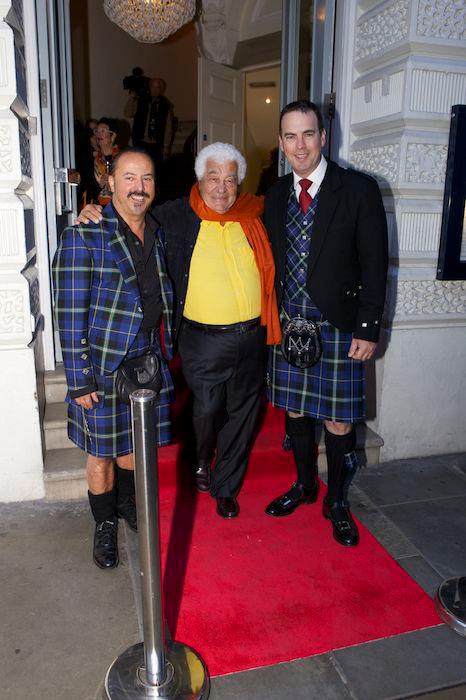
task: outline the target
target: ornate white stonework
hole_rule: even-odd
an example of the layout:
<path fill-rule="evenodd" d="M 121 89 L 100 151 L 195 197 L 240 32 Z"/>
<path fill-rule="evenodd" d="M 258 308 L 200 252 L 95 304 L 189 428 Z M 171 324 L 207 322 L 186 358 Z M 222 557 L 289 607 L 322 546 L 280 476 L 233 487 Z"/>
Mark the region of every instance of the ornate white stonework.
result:
<path fill-rule="evenodd" d="M 405 181 L 412 183 L 439 184 L 443 184 L 445 180 L 446 161 L 448 148 L 447 144 L 417 143 L 407 143 L 405 175 Z"/>
<path fill-rule="evenodd" d="M 22 335 L 25 329 L 24 320 L 24 297 L 22 289 L 0 289 L 0 336 L 5 335 L 11 336 Z"/>
<path fill-rule="evenodd" d="M 21 171 L 18 121 L 11 115 L 4 117 L 0 117 L 0 192 L 11 192 L 17 187 L 21 180 Z"/>
<path fill-rule="evenodd" d="M 22 202 L 14 195 L 4 195 L 0 197 L 0 270 L 3 268 L 12 268 L 16 266 L 20 269 L 25 266 L 26 260 L 25 243 L 24 234 L 20 235 L 24 230 L 24 216 Z"/>
<path fill-rule="evenodd" d="M 464 0 L 419 0 L 416 30 L 417 36 L 432 37 L 449 40 L 464 40 L 466 37 L 466 6 Z"/>
<path fill-rule="evenodd" d="M 399 42 L 406 38 L 408 34 L 409 24 L 409 7 L 410 3 L 406 0 L 396 0 L 396 1 L 384 6 L 380 11 L 370 16 L 366 19 L 362 18 L 357 26 L 356 43 L 356 60 L 358 61 L 373 56 Z"/>
<path fill-rule="evenodd" d="M 405 211 L 401 211 L 399 215 L 398 247 L 401 255 L 404 252 L 421 254 L 426 253 L 437 256 L 438 250 L 442 217 L 441 211 L 437 212 Z"/>
<path fill-rule="evenodd" d="M 227 14 L 225 4 L 225 0 L 203 0 L 199 19 L 196 23 L 196 28 L 198 35 L 198 43 L 201 54 L 205 57 L 217 63 L 228 65 L 232 65 L 237 42 L 232 41 L 232 32 L 228 31 Z"/>
<path fill-rule="evenodd" d="M 380 181 L 387 181 L 394 184 L 398 178 L 400 155 L 400 145 L 396 143 L 375 146 L 371 146 L 363 148 L 356 148 L 351 151 L 351 162 L 356 168 L 372 175 Z"/>
<path fill-rule="evenodd" d="M 462 314 L 466 314 L 466 281 L 409 280 L 399 280 L 397 285 L 395 315 L 398 316 Z"/>
<path fill-rule="evenodd" d="M 361 122 L 376 119 L 396 113 L 400 112 L 402 108 L 403 102 L 405 71 L 401 70 L 386 76 L 366 82 L 353 90 L 352 115 L 352 120 L 353 124 L 357 124 Z"/>
<path fill-rule="evenodd" d="M 412 111 L 438 113 L 446 115 L 450 113 L 451 105 L 466 103 L 466 72 L 451 72 L 446 69 L 441 71 L 428 69 L 414 69 L 412 72 L 410 102 L 409 107 Z"/>

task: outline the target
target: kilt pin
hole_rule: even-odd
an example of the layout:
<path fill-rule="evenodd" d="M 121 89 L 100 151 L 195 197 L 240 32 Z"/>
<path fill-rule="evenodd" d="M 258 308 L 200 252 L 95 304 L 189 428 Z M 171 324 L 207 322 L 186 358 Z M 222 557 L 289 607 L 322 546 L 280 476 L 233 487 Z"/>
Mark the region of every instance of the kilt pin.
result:
<path fill-rule="evenodd" d="M 103 218 L 101 223 L 69 227 L 64 230 L 54 259 L 55 309 L 63 355 L 68 392 L 87 387 L 96 392 L 100 401 L 88 410 L 77 405 L 67 393 L 68 413 L 68 437 L 79 447 L 95 457 L 112 458 L 132 453 L 131 408 L 118 399 L 115 388 L 115 373 L 124 359 L 140 356 L 149 348 L 151 340 L 148 333 L 140 330 L 143 314 L 142 304 L 134 265 L 123 235 L 118 232 L 118 222 L 111 203 L 103 209 Z M 154 247 L 163 305 L 163 352 L 158 331 L 152 334 L 152 344 L 161 360 L 162 388 L 157 401 L 156 415 L 158 445 L 170 443 L 170 402 L 173 397 L 173 386 L 167 363 L 172 354 L 171 323 L 173 296 L 172 287 L 166 270 L 163 234 L 158 230 Z"/>

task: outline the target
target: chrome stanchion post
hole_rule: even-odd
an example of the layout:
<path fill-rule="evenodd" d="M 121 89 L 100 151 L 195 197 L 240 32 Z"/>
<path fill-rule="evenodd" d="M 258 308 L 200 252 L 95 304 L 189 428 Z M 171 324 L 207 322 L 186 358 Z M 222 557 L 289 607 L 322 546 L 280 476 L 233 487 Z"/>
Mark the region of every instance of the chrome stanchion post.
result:
<path fill-rule="evenodd" d="M 204 700 L 208 698 L 210 686 L 207 670 L 202 660 L 193 649 L 176 641 L 164 639 L 164 627 L 161 575 L 157 454 L 156 439 L 156 392 L 141 388 L 131 394 L 135 467 L 136 499 L 138 518 L 138 534 L 144 641 L 129 648 L 115 660 L 108 670 L 105 681 L 105 697 L 110 700 L 149 698 L 159 698 L 169 700 Z"/>
<path fill-rule="evenodd" d="M 443 621 L 447 624 L 457 633 L 462 636 L 466 636 L 466 576 L 460 576 L 444 580 L 440 585 L 435 596 L 435 605 L 436 609 Z"/>
<path fill-rule="evenodd" d="M 147 390 L 138 390 L 131 395 L 135 465 L 136 498 L 139 523 L 144 523 L 138 530 L 141 593 L 142 601 L 145 669 L 148 685 L 159 686 L 165 681 L 167 672 L 166 665 L 164 631 L 162 604 L 159 520 L 158 480 L 157 457 L 157 439 L 154 413 L 156 394 Z"/>

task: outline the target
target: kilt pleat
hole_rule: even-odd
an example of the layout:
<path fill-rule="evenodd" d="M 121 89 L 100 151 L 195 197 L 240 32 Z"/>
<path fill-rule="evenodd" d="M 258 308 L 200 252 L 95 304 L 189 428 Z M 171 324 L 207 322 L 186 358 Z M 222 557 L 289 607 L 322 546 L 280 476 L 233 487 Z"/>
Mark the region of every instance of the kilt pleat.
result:
<path fill-rule="evenodd" d="M 357 422 L 365 419 L 365 380 L 363 363 L 347 357 L 353 334 L 341 331 L 327 322 L 321 326 L 321 332 L 323 351 L 319 362 L 311 368 L 302 369 L 294 367 L 285 360 L 279 345 L 270 348 L 267 377 L 267 391 L 269 399 L 273 405 L 287 410 L 323 420 L 332 420 L 344 422 Z"/>
<path fill-rule="evenodd" d="M 110 375 L 94 377 L 97 383 L 99 402 L 90 411 L 79 406 L 72 400 L 68 400 L 68 436 L 72 442 L 89 454 L 103 458 L 113 458 L 133 452 L 132 434 L 131 407 L 121 402 L 118 397 L 115 389 L 116 371 Z M 171 442 L 170 404 L 173 398 L 173 383 L 168 366 L 162 355 L 158 335 L 153 344 L 161 362 L 162 388 L 157 398 L 156 413 L 157 445 L 162 446 Z M 149 340 L 147 332 L 139 332 L 136 337 L 127 355 L 128 359 L 139 356 L 149 349 Z"/>

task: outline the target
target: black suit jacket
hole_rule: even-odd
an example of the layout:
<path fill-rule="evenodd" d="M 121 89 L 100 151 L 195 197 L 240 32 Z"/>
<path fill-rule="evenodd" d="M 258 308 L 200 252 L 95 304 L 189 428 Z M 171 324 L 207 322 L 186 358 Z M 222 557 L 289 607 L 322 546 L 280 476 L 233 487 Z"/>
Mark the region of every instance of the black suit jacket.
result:
<path fill-rule="evenodd" d="M 174 287 L 174 306 L 172 327 L 173 337 L 176 342 L 180 330 L 188 284 L 190 266 L 194 248 L 199 232 L 201 221 L 189 204 L 189 198 L 185 197 L 154 207 L 152 214 L 165 233 L 167 269 Z"/>
<path fill-rule="evenodd" d="M 307 289 L 312 299 L 327 320 L 341 330 L 353 333 L 356 338 L 377 342 L 384 305 L 388 263 L 388 252 L 386 219 L 379 187 L 373 178 L 353 170 L 346 170 L 330 161 L 321 187 L 313 227 L 310 253 L 308 263 Z M 276 267 L 276 287 L 278 304 L 282 301 L 286 261 L 286 236 L 287 202 L 294 176 L 290 174 L 281 178 L 268 190 L 265 200 L 264 221 L 271 241 Z"/>

